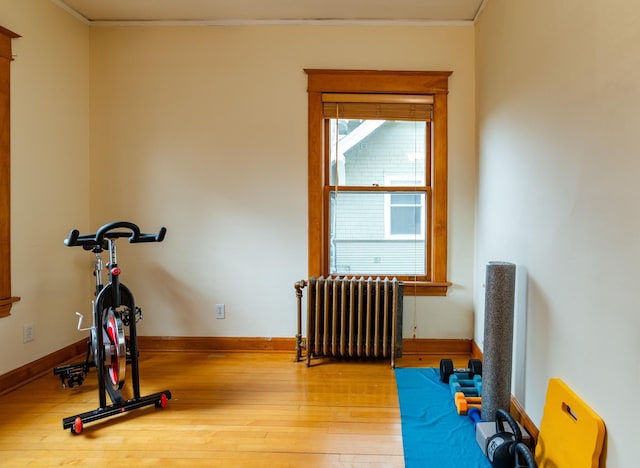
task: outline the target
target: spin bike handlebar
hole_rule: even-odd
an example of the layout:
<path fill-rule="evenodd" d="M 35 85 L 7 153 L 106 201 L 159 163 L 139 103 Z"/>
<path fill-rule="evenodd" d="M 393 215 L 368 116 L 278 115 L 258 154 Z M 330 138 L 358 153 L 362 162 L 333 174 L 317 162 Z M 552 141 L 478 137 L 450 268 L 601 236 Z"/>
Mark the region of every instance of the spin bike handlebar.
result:
<path fill-rule="evenodd" d="M 166 232 L 166 228 L 162 226 L 157 234 L 141 233 L 138 226 L 129 222 L 122 221 L 120 222 L 114 222 L 106 224 L 99 228 L 95 234 L 80 235 L 79 231 L 75 229 L 71 231 L 68 237 L 64 240 L 64 244 L 68 246 L 82 246 L 86 247 L 103 246 L 105 239 L 111 239 L 128 237 L 130 243 L 155 242 L 163 242 Z M 126 229 L 126 231 L 118 230 L 120 229 Z"/>

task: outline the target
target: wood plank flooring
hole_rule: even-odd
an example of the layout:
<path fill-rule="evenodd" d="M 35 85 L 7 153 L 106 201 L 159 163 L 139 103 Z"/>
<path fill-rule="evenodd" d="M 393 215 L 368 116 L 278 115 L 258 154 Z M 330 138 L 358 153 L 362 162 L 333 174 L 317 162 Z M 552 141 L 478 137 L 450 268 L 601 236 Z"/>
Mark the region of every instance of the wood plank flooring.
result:
<path fill-rule="evenodd" d="M 83 386 L 64 390 L 57 375 L 46 375 L 0 397 L 0 466 L 132 466 L 329 467 L 404 467 L 399 407 L 394 374 L 388 362 L 338 362 L 318 360 L 309 369 L 304 362 L 294 363 L 293 353 L 142 352 L 140 359 L 141 395 L 170 390 L 173 396 L 165 409 L 149 407 L 87 424 L 82 434 L 76 435 L 62 429 L 62 418 L 93 410 L 98 406 L 96 372 L 93 368 Z M 440 356 L 409 356 L 398 360 L 398 367 L 425 367 L 438 365 Z M 460 366 L 469 356 L 460 356 Z M 130 385 L 127 377 L 125 396 Z"/>

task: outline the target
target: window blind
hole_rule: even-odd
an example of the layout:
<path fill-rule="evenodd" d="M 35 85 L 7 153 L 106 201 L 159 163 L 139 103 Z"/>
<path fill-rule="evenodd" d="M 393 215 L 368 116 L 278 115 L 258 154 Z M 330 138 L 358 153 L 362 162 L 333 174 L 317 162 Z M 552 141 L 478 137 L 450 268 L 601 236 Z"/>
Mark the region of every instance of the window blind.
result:
<path fill-rule="evenodd" d="M 322 95 L 324 118 L 361 119 L 388 120 L 420 120 L 427 121 L 431 120 L 433 112 L 433 95 L 398 95 L 376 94 L 345 94 L 327 93 Z"/>

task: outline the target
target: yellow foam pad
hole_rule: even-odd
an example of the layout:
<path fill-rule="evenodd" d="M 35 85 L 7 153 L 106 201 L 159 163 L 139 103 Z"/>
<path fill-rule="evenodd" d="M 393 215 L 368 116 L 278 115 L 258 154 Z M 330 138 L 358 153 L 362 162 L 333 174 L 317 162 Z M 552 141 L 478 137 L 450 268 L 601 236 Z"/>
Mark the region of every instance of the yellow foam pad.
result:
<path fill-rule="evenodd" d="M 605 426 L 603 420 L 587 405 L 560 379 L 554 377 L 549 382 L 541 425 L 535 452 L 535 459 L 539 468 L 575 467 L 598 467 L 605 436 Z"/>

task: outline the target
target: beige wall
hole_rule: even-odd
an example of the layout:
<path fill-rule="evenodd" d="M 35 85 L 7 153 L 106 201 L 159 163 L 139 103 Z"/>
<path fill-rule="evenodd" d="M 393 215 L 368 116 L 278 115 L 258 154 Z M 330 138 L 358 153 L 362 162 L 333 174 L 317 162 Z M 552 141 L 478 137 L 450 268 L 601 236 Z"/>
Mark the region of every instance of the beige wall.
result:
<path fill-rule="evenodd" d="M 306 97 L 304 68 L 368 68 L 452 70 L 450 101 L 450 279 L 454 284 L 446 298 L 406 299 L 405 336 L 483 339 L 484 265 L 491 260 L 513 261 L 526 275 L 518 310 L 527 312 L 526 361 L 516 374 L 524 386 L 519 397 L 536 423 L 540 422 L 547 379 L 559 375 L 604 418 L 608 428 L 608 466 L 635 467 L 633 406 L 628 397 L 640 382 L 640 326 L 633 292 L 640 282 L 636 267 L 640 254 L 635 188 L 640 171 L 634 122 L 640 104 L 639 9 L 635 0 L 597 1 L 489 1 L 476 28 L 454 27 L 281 26 L 169 28 L 92 28 L 80 23 L 47 0 L 14 0 L 0 3 L 0 24 L 24 36 L 13 43 L 17 59 L 12 65 L 12 191 L 13 293 L 23 298 L 0 324 L 0 374 L 13 369 L 78 340 L 73 311 L 89 312 L 91 256 L 84 251 L 63 247 L 62 240 L 74 226 L 85 232 L 111 220 L 129 219 L 152 232 L 166 225 L 170 231 L 164 244 L 120 247 L 123 280 L 131 286 L 146 314 L 140 330 L 147 335 L 292 336 L 295 332 L 293 281 L 306 277 Z M 22 325 L 35 323 L 35 341 L 22 344 Z M 227 303 L 227 320 L 213 320 L 213 304 Z M 478 223 L 474 251 L 474 212 Z M 473 301 L 478 315 L 474 330 Z"/>
<path fill-rule="evenodd" d="M 12 157 L 11 161 L 12 255 L 12 293 L 23 299 L 12 307 L 12 316 L 0 320 L 0 374 L 30 362 L 82 338 L 75 329 L 75 310 L 90 312 L 90 279 L 86 263 L 75 258 L 62 243 L 72 227 L 87 229 L 89 218 L 89 29 L 50 2 L 43 0 L 5 1 L 0 3 L 0 24 L 23 37 L 13 40 L 13 51 L 17 56 L 11 66 L 11 93 Z M 34 341 L 23 344 L 23 327 L 25 323 L 34 323 Z"/>
<path fill-rule="evenodd" d="M 526 364 L 518 369 L 525 383 L 521 401 L 536 423 L 540 423 L 548 378 L 560 377 L 602 416 L 608 428 L 608 467 L 635 467 L 638 429 L 631 397 L 640 383 L 640 326 L 636 294 L 640 280 L 640 219 L 637 205 L 640 170 L 637 121 L 640 104 L 640 4 L 634 0 L 601 1 L 491 0 L 476 25 L 477 115 L 479 146 L 479 181 L 475 293 L 478 316 L 475 339 L 482 342 L 484 266 L 488 260 L 512 261 L 527 272 L 527 297 L 523 302 L 527 313 Z"/>
<path fill-rule="evenodd" d="M 122 266 L 130 269 L 125 278 L 147 311 L 140 332 L 151 335 L 292 337 L 296 331 L 294 282 L 307 276 L 307 141 L 306 137 L 307 103 L 305 68 L 331 68 L 453 70 L 450 85 L 450 278 L 454 284 L 448 297 L 406 301 L 405 335 L 418 337 L 471 338 L 473 331 L 472 289 L 473 267 L 473 217 L 475 185 L 473 28 L 469 27 L 404 27 L 267 25 L 222 27 L 161 27 L 91 28 L 91 225 L 114 219 L 131 219 L 148 231 L 167 225 L 167 240 L 161 245 L 125 246 L 119 251 Z M 214 320 L 214 304 L 226 303 L 227 320 Z"/>
<path fill-rule="evenodd" d="M 0 321 L 1 373 L 14 369 L 84 337 L 75 330 L 75 310 L 90 314 L 92 256 L 81 249 L 63 247 L 62 241 L 73 227 L 87 233 L 112 220 L 131 220 L 149 232 L 166 225 L 168 233 L 165 243 L 132 246 L 122 241 L 118 249 L 123 281 L 130 286 L 145 313 L 139 332 L 147 335 L 292 337 L 296 332 L 294 282 L 306 277 L 306 68 L 344 68 L 450 70 L 450 202 L 449 279 L 454 283 L 447 298 L 406 299 L 405 337 L 471 338 L 473 334 L 473 244 L 475 191 L 474 34 L 472 27 L 311 26 L 147 27 L 90 28 L 46 0 L 14 1 L 0 4 L 1 24 L 25 36 L 14 43 L 18 59 L 13 63 L 12 116 L 13 293 L 22 297 L 11 317 Z M 35 341 L 22 344 L 22 328 L 25 323 L 35 324 Z M 214 304 L 226 303 L 227 320 L 214 320 Z"/>

